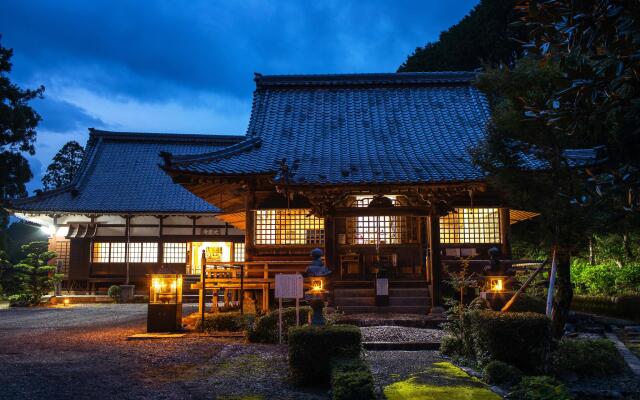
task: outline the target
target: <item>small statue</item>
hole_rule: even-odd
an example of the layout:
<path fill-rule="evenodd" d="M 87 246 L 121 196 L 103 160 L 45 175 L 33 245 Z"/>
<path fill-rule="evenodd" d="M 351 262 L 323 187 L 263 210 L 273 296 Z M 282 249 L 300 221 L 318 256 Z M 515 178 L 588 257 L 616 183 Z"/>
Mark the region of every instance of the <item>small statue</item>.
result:
<path fill-rule="evenodd" d="M 323 256 L 323 252 L 321 248 L 316 248 L 311 251 L 311 255 L 313 259 L 311 263 L 307 268 L 305 272 L 307 276 L 317 276 L 315 277 L 331 275 L 332 271 L 325 266 L 321 258 Z"/>

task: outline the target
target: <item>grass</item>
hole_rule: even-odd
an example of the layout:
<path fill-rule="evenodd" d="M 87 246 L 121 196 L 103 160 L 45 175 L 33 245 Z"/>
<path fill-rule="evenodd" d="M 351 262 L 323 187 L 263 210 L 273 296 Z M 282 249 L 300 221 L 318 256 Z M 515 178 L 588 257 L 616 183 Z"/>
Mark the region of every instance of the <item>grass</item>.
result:
<path fill-rule="evenodd" d="M 449 362 L 434 363 L 432 367 L 422 372 L 416 374 L 412 374 L 408 379 L 390 384 L 383 389 L 385 397 L 389 400 L 402 400 L 406 399 L 429 400 L 445 399 L 450 400 L 499 400 L 502 398 L 490 390 L 478 379 L 470 376 L 465 372 Z"/>

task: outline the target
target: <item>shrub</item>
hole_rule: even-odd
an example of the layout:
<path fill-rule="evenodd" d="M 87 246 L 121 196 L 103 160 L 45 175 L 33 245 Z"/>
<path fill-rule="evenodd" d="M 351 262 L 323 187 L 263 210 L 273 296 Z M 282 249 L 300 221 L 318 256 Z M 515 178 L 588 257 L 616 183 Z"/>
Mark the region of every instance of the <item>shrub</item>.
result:
<path fill-rule="evenodd" d="M 601 296 L 577 296 L 572 299 L 571 309 L 577 311 L 592 313 L 633 320 L 640 320 L 640 296 L 621 296 L 617 297 Z"/>
<path fill-rule="evenodd" d="M 225 313 L 211 313 L 205 315 L 204 326 L 204 330 L 209 331 L 230 331 L 235 332 L 244 330 L 246 327 L 245 317 L 238 312 L 227 312 Z M 199 319 L 196 323 L 196 329 L 201 329 L 201 322 Z"/>
<path fill-rule="evenodd" d="M 375 399 L 374 384 L 371 372 L 367 364 L 360 358 L 354 358 L 352 359 L 341 359 L 332 363 L 331 374 L 331 378 L 332 396 L 333 400 L 364 400 Z"/>
<path fill-rule="evenodd" d="M 440 350 L 443 354 L 450 356 L 461 356 L 462 354 L 463 344 L 461 339 L 457 337 L 453 336 L 445 336 L 441 339 Z"/>
<path fill-rule="evenodd" d="M 529 295 L 525 294 L 521 294 L 511 306 L 508 311 L 511 312 L 532 312 L 536 313 L 545 314 L 546 310 L 546 301 L 542 298 Z"/>
<path fill-rule="evenodd" d="M 528 400 L 572 400 L 564 385 L 552 378 L 547 376 L 532 376 L 530 377 L 524 377 L 520 382 L 508 396 L 507 399 Z"/>
<path fill-rule="evenodd" d="M 518 383 L 522 377 L 522 372 L 517 368 L 501 361 L 491 361 L 484 367 L 483 374 L 483 380 L 489 384 L 504 385 L 511 386 Z"/>
<path fill-rule="evenodd" d="M 545 315 L 534 313 L 503 313 L 491 311 L 478 311 L 470 314 L 471 334 L 473 338 L 473 348 L 476 358 L 481 364 L 494 360 L 502 361 L 515 366 L 526 372 L 538 371 L 546 362 L 551 343 L 550 322 Z"/>
<path fill-rule="evenodd" d="M 333 325 L 329 326 L 315 326 L 293 327 L 289 329 L 289 362 L 290 374 L 293 382 L 299 385 L 326 384 L 329 382 L 331 361 L 340 358 L 352 358 L 359 357 L 361 349 L 361 332 L 357 327 L 349 325 Z"/>
<path fill-rule="evenodd" d="M 9 303 L 11 307 L 27 307 L 32 305 L 32 299 L 30 295 L 23 293 L 21 294 L 15 294 L 8 297 Z"/>
<path fill-rule="evenodd" d="M 111 286 L 110 286 L 107 293 L 110 298 L 116 303 L 120 303 L 121 299 L 121 287 L 118 285 L 113 285 Z"/>
<path fill-rule="evenodd" d="M 614 374 L 624 369 L 626 364 L 624 360 L 612 342 L 605 339 L 588 340 L 570 339 L 562 339 L 557 348 L 552 354 L 552 364 L 555 372 L 561 375 L 568 372 L 572 372 L 579 375 L 594 376 L 604 376 Z"/>
<path fill-rule="evenodd" d="M 253 342 L 264 343 L 278 343 L 279 339 L 278 316 L 278 311 L 274 310 L 258 318 L 249 332 L 249 340 Z M 288 341 L 288 336 L 289 328 L 295 326 L 296 322 L 295 311 L 295 307 L 283 308 L 283 341 Z M 310 307 L 306 306 L 300 308 L 299 320 L 302 325 L 308 320 L 308 317 L 312 311 Z"/>

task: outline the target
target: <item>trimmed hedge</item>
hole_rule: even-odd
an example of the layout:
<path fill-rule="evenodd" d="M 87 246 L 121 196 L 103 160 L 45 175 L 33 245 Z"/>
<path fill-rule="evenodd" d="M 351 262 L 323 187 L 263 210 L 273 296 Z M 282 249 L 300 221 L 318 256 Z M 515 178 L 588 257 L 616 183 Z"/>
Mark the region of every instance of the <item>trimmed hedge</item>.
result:
<path fill-rule="evenodd" d="M 484 368 L 483 373 L 483 379 L 487 384 L 504 385 L 511 386 L 518 383 L 522 378 L 522 373 L 519 369 L 501 361 L 494 361 L 489 362 Z"/>
<path fill-rule="evenodd" d="M 605 339 L 586 340 L 576 339 L 562 339 L 557 348 L 552 355 L 552 364 L 555 372 L 559 375 L 572 372 L 584 376 L 604 376 L 616 374 L 624 369 L 626 365 L 624 360 L 612 342 Z"/>
<path fill-rule="evenodd" d="M 298 385 L 323 385 L 330 382 L 331 361 L 342 358 L 358 358 L 361 351 L 361 332 L 356 326 L 348 325 L 331 325 L 329 326 L 314 326 L 292 327 L 289 331 L 289 365 L 291 380 Z"/>
<path fill-rule="evenodd" d="M 548 376 L 531 376 L 529 377 L 524 377 L 507 398 L 517 400 L 571 400 L 572 398 L 566 389 L 563 384 Z"/>
<path fill-rule="evenodd" d="M 249 333 L 248 337 L 251 342 L 264 343 L 278 343 L 279 339 L 279 329 L 278 325 L 279 317 L 278 310 L 274 310 L 258 318 Z M 283 308 L 283 326 L 282 330 L 283 334 L 283 340 L 285 343 L 288 339 L 289 328 L 296 326 L 296 314 L 295 307 Z M 300 324 L 305 324 L 313 310 L 308 306 L 301 306 L 299 317 Z"/>
<path fill-rule="evenodd" d="M 204 330 L 209 331 L 231 331 L 233 332 L 245 330 L 247 327 L 246 318 L 238 312 L 226 312 L 222 313 L 213 313 L 205 314 L 204 326 Z M 196 325 L 196 329 L 201 329 L 201 321 L 197 319 Z"/>
<path fill-rule="evenodd" d="M 368 365 L 360 358 L 355 358 L 351 359 L 342 359 L 332 362 L 331 375 L 332 400 L 368 400 L 375 399 L 374 383 L 372 375 Z"/>
<path fill-rule="evenodd" d="M 472 339 L 476 360 L 483 364 L 493 360 L 498 360 L 512 365 L 526 372 L 533 372 L 538 371 L 545 365 L 550 349 L 551 342 L 550 321 L 545 315 L 534 313 L 503 313 L 491 311 L 478 311 L 469 313 Z"/>
<path fill-rule="evenodd" d="M 593 296 L 575 295 L 572 301 L 571 308 L 572 310 L 626 319 L 640 321 L 640 296 L 634 295 L 614 297 L 606 296 Z"/>

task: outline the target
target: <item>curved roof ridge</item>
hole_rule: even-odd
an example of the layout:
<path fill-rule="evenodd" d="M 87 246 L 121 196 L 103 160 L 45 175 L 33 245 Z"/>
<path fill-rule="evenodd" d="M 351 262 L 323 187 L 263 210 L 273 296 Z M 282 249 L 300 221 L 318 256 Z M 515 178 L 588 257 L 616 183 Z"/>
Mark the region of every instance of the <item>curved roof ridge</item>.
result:
<path fill-rule="evenodd" d="M 171 133 L 140 132 L 118 131 L 112 131 L 90 128 L 89 127 L 90 137 L 98 137 L 116 140 L 156 140 L 160 141 L 164 140 L 179 141 L 188 141 L 209 142 L 213 141 L 226 142 L 237 142 L 242 140 L 246 137 L 243 135 L 207 134 L 193 134 Z"/>
<path fill-rule="evenodd" d="M 194 155 L 174 155 L 163 151 L 161 154 L 165 162 L 165 166 L 170 166 L 190 164 L 200 162 L 211 162 L 219 159 L 226 158 L 246 152 L 254 148 L 260 148 L 262 141 L 261 137 L 254 136 L 240 142 L 222 149 L 202 154 Z"/>
<path fill-rule="evenodd" d="M 264 75 L 256 73 L 254 79 L 257 88 L 274 87 L 307 86 L 357 86 L 364 85 L 368 86 L 375 85 L 421 85 L 444 84 L 470 84 L 475 78 L 478 73 L 470 71 L 440 71 L 438 72 L 411 72 L 389 73 L 369 73 L 347 74 L 320 74 L 300 75 L 296 74 L 288 75 Z"/>

